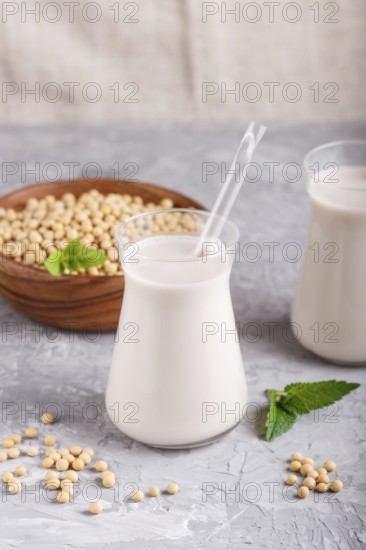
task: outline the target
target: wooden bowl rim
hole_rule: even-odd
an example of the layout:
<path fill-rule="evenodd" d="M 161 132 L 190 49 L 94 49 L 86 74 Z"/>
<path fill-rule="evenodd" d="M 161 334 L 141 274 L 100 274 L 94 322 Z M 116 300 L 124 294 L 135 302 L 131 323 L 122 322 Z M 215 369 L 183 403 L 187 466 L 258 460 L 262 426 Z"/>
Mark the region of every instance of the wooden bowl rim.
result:
<path fill-rule="evenodd" d="M 116 180 L 109 178 L 101 178 L 94 182 L 82 178 L 78 178 L 72 181 L 68 180 L 62 180 L 58 182 L 42 182 L 22 187 L 4 195 L 0 196 L 0 208 L 2 201 L 21 194 L 25 191 L 36 189 L 43 187 L 61 186 L 63 184 L 76 184 L 84 183 L 89 184 L 90 188 L 103 182 L 107 182 L 116 184 L 123 183 L 127 183 L 131 185 L 135 184 L 144 188 L 148 191 L 157 188 L 164 190 L 172 194 L 190 201 L 195 205 L 191 208 L 206 211 L 206 209 L 198 202 L 184 194 L 169 188 L 152 183 L 139 181 L 135 182 L 127 180 Z M 119 275 L 98 276 L 92 275 L 64 275 L 60 277 L 53 276 L 47 272 L 27 265 L 21 262 L 15 262 L 15 260 L 7 257 L 0 251 L 0 263 L 12 262 L 11 267 L 17 272 L 17 276 L 25 279 L 36 274 L 39 281 L 45 281 L 57 284 L 61 282 L 66 283 L 77 280 L 92 281 L 96 281 L 101 280 L 99 282 L 123 280 L 125 274 Z M 124 194 L 117 191 L 116 194 Z M 98 189 L 102 194 L 102 191 Z"/>

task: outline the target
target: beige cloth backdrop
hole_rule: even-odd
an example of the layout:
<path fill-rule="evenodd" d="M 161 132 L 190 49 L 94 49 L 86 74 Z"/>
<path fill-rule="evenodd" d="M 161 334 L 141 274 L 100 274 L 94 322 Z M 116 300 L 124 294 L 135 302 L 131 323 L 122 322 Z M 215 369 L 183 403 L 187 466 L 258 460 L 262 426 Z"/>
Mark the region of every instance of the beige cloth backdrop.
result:
<path fill-rule="evenodd" d="M 0 104 L 0 124 L 69 124 L 122 123 L 132 121 L 235 121 L 253 118 L 264 121 L 365 120 L 366 1 L 362 0 L 275 2 L 202 2 L 198 0 L 137 0 L 131 3 L 108 0 L 101 2 L 40 2 L 40 20 L 35 22 L 35 15 L 24 11 L 35 7 L 35 1 L 2 3 L 2 19 L 0 37 L 0 70 L 2 85 L 2 100 Z M 236 6 L 239 12 L 225 16 L 225 11 Z M 236 95 L 224 92 L 236 88 Z M 28 92 L 34 88 L 37 95 Z"/>

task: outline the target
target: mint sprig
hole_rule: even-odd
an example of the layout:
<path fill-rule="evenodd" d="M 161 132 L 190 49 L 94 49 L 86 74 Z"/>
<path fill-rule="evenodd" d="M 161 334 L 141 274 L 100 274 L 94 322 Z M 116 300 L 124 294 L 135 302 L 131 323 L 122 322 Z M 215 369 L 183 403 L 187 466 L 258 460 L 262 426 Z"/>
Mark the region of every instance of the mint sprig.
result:
<path fill-rule="evenodd" d="M 299 415 L 308 413 L 313 410 L 328 406 L 332 404 L 360 386 L 358 383 L 350 383 L 343 381 L 330 380 L 310 383 L 306 382 L 304 383 L 300 382 L 287 385 L 282 391 L 271 389 L 266 391 L 270 399 L 269 409 L 266 422 L 266 439 L 270 440 L 288 431 L 294 424 L 297 420 Z"/>
<path fill-rule="evenodd" d="M 70 241 L 62 251 L 57 250 L 52 252 L 45 261 L 45 266 L 49 273 L 55 276 L 59 276 L 64 274 L 65 270 L 76 271 L 80 268 L 86 268 L 95 267 L 103 264 L 107 258 L 100 250 L 90 246 L 82 246 L 79 239 L 75 239 Z"/>
<path fill-rule="evenodd" d="M 282 407 L 277 399 L 279 393 L 275 390 L 266 390 L 266 391 L 270 398 L 270 404 L 266 424 L 266 439 L 270 440 L 276 437 L 289 430 L 292 425 L 296 422 L 297 418 L 297 414 L 293 413 L 292 411 L 288 411 Z"/>

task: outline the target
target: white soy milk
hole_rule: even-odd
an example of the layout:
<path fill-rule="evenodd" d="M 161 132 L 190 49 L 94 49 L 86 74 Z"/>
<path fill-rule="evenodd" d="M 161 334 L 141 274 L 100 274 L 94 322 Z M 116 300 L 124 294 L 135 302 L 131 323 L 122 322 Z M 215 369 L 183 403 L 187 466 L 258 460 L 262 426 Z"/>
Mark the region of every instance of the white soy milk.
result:
<path fill-rule="evenodd" d="M 138 242 L 139 248 L 135 263 L 123 261 L 126 286 L 118 333 L 118 341 L 115 346 L 106 397 L 107 408 L 111 418 L 124 433 L 137 440 L 154 446 L 181 447 L 199 445 L 209 441 L 232 428 L 241 420 L 247 396 L 242 359 L 238 340 L 232 333 L 223 338 L 221 332 L 222 322 L 227 328 L 236 329 L 229 287 L 231 255 L 224 262 L 219 254 L 210 255 L 205 259 L 192 257 L 197 237 L 176 235 L 146 238 Z"/>
<path fill-rule="evenodd" d="M 342 166 L 334 177 L 340 181 L 328 184 L 325 174 L 320 174 L 320 182 L 310 181 L 309 192 L 313 210 L 311 225 L 292 312 L 292 321 L 301 327 L 301 343 L 316 354 L 330 360 L 345 363 L 366 363 L 366 167 Z M 319 257 L 317 262 L 314 255 L 314 243 L 319 243 Z"/>

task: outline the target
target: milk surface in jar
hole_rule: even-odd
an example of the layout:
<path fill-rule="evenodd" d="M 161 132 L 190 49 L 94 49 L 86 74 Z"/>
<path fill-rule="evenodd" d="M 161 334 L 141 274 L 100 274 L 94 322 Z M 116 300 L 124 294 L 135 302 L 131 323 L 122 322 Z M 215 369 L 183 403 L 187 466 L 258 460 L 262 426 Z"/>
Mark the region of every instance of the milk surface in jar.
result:
<path fill-rule="evenodd" d="M 366 172 L 366 166 L 362 164 L 335 164 L 335 169 L 332 174 L 328 168 L 309 180 L 308 190 L 312 208 L 312 216 L 308 238 L 304 251 L 303 261 L 292 311 L 292 322 L 297 324 L 296 332 L 301 333 L 300 341 L 304 346 L 325 359 L 346 364 L 366 364 Z M 348 148 L 366 148 L 364 142 L 357 142 L 353 145 L 341 144 L 341 152 L 344 156 Z M 361 155 L 357 155 L 356 162 L 362 162 Z"/>
<path fill-rule="evenodd" d="M 243 365 L 235 324 L 229 286 L 229 279 L 233 258 L 233 254 L 223 255 L 219 242 L 206 257 L 194 257 L 193 253 L 198 235 L 179 233 L 151 235 L 137 240 L 136 253 L 127 252 L 122 260 L 125 276 L 125 292 L 106 396 L 107 409 L 112 420 L 127 435 L 139 441 L 156 446 L 177 448 L 200 445 L 212 441 L 238 424 L 242 417 L 247 397 Z M 237 237 L 236 227 L 228 221 L 224 229 L 233 243 Z M 203 220 L 207 214 L 189 212 L 189 216 Z M 222 326 L 232 334 L 222 334 Z M 142 233 L 149 233 L 145 228 Z"/>

